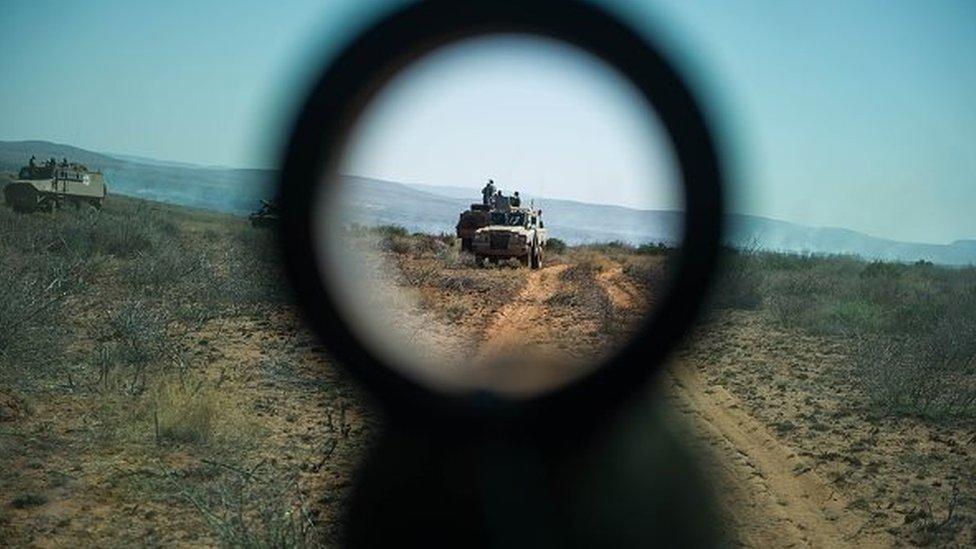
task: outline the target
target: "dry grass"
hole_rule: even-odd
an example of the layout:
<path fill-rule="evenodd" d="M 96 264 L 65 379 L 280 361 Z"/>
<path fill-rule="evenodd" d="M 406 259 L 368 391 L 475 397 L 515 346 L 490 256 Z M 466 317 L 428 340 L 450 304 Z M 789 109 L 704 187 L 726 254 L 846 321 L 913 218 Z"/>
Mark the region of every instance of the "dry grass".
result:
<path fill-rule="evenodd" d="M 816 335 L 842 338 L 850 343 L 857 377 L 872 403 L 885 413 L 915 415 L 935 419 L 963 416 L 976 417 L 976 268 L 947 268 L 924 263 L 900 264 L 862 261 L 852 257 L 825 257 L 730 251 L 726 255 L 724 268 L 711 303 L 715 309 L 761 309 L 782 325 L 797 327 Z"/>
<path fill-rule="evenodd" d="M 238 437 L 246 430 L 245 423 L 238 409 L 226 396 L 213 387 L 206 387 L 202 380 L 195 384 L 183 382 L 176 378 L 168 378 L 161 381 L 152 389 L 148 400 L 152 410 L 154 432 L 157 443 L 207 443 L 219 440 L 231 440 Z"/>
<path fill-rule="evenodd" d="M 44 538 L 50 545 L 73 545 L 86 538 L 91 545 L 153 544 L 170 545 L 221 543 L 230 546 L 306 546 L 334 542 L 339 499 L 306 501 L 310 515 L 295 514 L 295 484 L 325 465 L 320 448 L 332 439 L 331 459 L 350 467 L 365 427 L 347 420 L 349 437 L 339 445 L 319 424 L 320 404 L 332 402 L 349 382 L 338 377 L 323 378 L 322 358 L 305 354 L 310 350 L 289 310 L 291 303 L 276 256 L 273 233 L 250 228 L 245 220 L 112 196 L 100 212 L 71 210 L 22 216 L 0 206 L 0 458 L 6 467 L 0 474 L 0 491 L 16 500 L 24 516 L 14 525 L 0 511 L 0 537 L 16 545 Z M 261 482 L 238 491 L 237 464 L 284 457 L 291 461 L 261 467 Z M 52 508 L 66 514 L 65 526 L 52 530 L 47 523 Z M 281 367 L 274 375 L 260 368 L 265 351 Z M 109 515 L 91 521 L 90 500 L 108 508 Z M 203 515 L 184 494 L 208 503 L 212 515 Z M 359 399 L 343 405 L 350 415 L 364 416 Z M 230 497 L 248 497 L 241 512 Z M 261 341 L 261 351 L 242 351 Z M 273 428 L 278 438 L 262 436 Z"/>

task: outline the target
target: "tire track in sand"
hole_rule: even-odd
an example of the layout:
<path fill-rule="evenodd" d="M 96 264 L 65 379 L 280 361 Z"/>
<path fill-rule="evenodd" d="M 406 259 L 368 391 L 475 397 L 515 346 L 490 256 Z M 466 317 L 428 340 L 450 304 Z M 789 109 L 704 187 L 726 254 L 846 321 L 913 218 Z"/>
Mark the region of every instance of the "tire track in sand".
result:
<path fill-rule="evenodd" d="M 848 508 L 848 503 L 828 482 L 811 470 L 807 462 L 773 436 L 762 423 L 743 410 L 737 398 L 719 385 L 709 385 L 702 380 L 693 364 L 676 364 L 667 373 L 677 409 L 689 418 L 693 430 L 710 447 L 711 472 L 719 486 L 719 502 L 731 521 L 730 533 L 746 546 L 809 547 L 869 546 L 884 547 L 893 545 L 893 540 L 882 532 L 863 532 L 868 519 Z"/>
<path fill-rule="evenodd" d="M 557 264 L 530 271 L 523 289 L 508 303 L 498 309 L 482 333 L 472 362 L 477 365 L 474 374 L 481 378 L 483 385 L 511 393 L 531 393 L 551 388 L 581 372 L 589 363 L 581 360 L 581 346 L 585 341 L 580 335 L 592 330 L 587 320 L 578 315 L 555 315 L 546 301 L 558 294 L 576 291 L 561 277 L 571 265 Z"/>
<path fill-rule="evenodd" d="M 885 532 L 866 531 L 867 518 L 848 508 L 848 502 L 824 479 L 811 470 L 808 462 L 782 443 L 758 420 L 743 410 L 738 399 L 721 386 L 708 384 L 701 379 L 694 364 L 676 364 L 667 374 L 671 394 L 677 410 L 686 417 L 692 436 L 707 445 L 705 465 L 717 485 L 720 506 L 726 511 L 733 539 L 747 546 L 802 547 L 891 546 L 894 542 Z M 531 272 L 523 289 L 514 299 L 499 310 L 485 331 L 476 356 L 486 360 L 519 349 L 517 366 L 524 366 L 531 355 L 530 349 L 560 352 L 554 345 L 577 327 L 553 321 L 545 300 L 560 292 L 571 290 L 561 278 L 568 265 L 557 265 Z M 632 313 L 643 304 L 644 297 L 626 276 L 618 263 L 607 265 L 593 280 L 605 293 L 617 311 Z M 506 388 L 536 390 L 552 378 L 565 379 L 565 362 L 551 361 L 555 369 L 533 366 L 533 374 L 521 369 L 511 377 L 520 383 Z"/>
<path fill-rule="evenodd" d="M 627 279 L 623 272 L 623 267 L 617 263 L 613 263 L 607 268 L 602 270 L 596 277 L 597 282 L 607 295 L 615 309 L 620 310 L 630 309 L 638 305 L 641 300 L 641 292 Z"/>
<path fill-rule="evenodd" d="M 530 271 L 525 285 L 517 296 L 499 310 L 485 331 L 479 350 L 478 355 L 484 358 L 503 353 L 512 348 L 512 345 L 529 343 L 536 345 L 544 345 L 552 340 L 552 334 L 543 321 L 547 311 L 546 301 L 564 286 L 559 276 L 570 266 L 561 264 Z"/>
<path fill-rule="evenodd" d="M 699 377 L 695 364 L 678 364 L 668 372 L 672 395 L 679 410 L 688 417 L 694 435 L 711 447 L 708 466 L 720 487 L 720 504 L 731 522 L 730 534 L 741 543 L 755 547 L 819 547 L 862 546 L 881 547 L 893 545 L 893 540 L 884 533 L 863 532 L 868 519 L 847 508 L 847 502 L 796 453 L 781 443 L 760 422 L 742 409 L 738 399 L 721 386 L 708 385 Z M 597 275 L 595 279 L 607 295 L 616 310 L 628 310 L 640 304 L 643 296 L 627 278 L 619 264 L 614 263 Z"/>

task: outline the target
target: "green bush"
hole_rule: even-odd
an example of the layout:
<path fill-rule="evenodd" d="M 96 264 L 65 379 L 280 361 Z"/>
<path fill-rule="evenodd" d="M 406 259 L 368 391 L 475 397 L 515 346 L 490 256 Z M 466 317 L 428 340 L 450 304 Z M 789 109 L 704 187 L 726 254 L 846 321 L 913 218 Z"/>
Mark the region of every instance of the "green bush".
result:
<path fill-rule="evenodd" d="M 548 238 L 546 244 L 546 250 L 552 253 L 560 254 L 565 252 L 567 248 L 567 244 L 563 240 L 556 238 Z"/>
<path fill-rule="evenodd" d="M 976 414 L 976 269 L 940 267 L 927 263 L 906 264 L 862 261 L 852 257 L 799 255 L 734 251 L 726 254 L 712 300 L 714 308 L 752 308 L 760 306 L 780 323 L 820 335 L 842 336 L 855 343 L 851 356 L 855 377 L 874 404 L 887 413 L 904 413 L 933 418 Z"/>
<path fill-rule="evenodd" d="M 636 253 L 643 255 L 649 255 L 656 256 L 669 254 L 674 249 L 663 242 L 660 242 L 655 244 L 647 243 L 639 245 L 636 249 Z"/>

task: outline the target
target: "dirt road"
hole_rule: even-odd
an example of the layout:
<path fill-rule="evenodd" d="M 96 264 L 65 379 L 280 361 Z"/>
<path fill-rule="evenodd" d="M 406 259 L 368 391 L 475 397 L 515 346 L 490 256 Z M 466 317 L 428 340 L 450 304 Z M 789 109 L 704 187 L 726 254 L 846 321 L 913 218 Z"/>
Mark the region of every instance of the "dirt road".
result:
<path fill-rule="evenodd" d="M 554 386 L 585 371 L 585 367 L 592 362 L 582 357 L 588 356 L 587 347 L 592 338 L 591 333 L 598 329 L 595 321 L 578 308 L 560 307 L 557 303 L 563 296 L 572 295 L 572 289 L 563 278 L 569 267 L 564 263 L 528 272 L 525 284 L 517 296 L 494 313 L 477 338 L 481 342 L 474 356 L 475 371 L 471 374 L 480 379 L 480 384 L 510 393 L 535 393 Z M 529 371 L 523 366 L 528 363 L 532 365 Z"/>
<path fill-rule="evenodd" d="M 497 312 L 484 332 L 477 356 L 484 359 L 504 354 L 516 346 L 526 345 L 552 352 L 558 351 L 558 339 L 552 326 L 543 321 L 548 311 L 547 302 L 561 287 L 560 275 L 567 270 L 568 265 L 562 264 L 528 272 L 526 284 L 516 297 Z"/>
<path fill-rule="evenodd" d="M 743 409 L 736 397 L 720 385 L 711 385 L 702 380 L 694 364 L 677 365 L 667 375 L 671 401 L 690 429 L 689 438 L 702 445 L 706 468 L 719 485 L 720 507 L 726 510 L 731 532 L 737 542 L 754 547 L 790 547 L 891 546 L 894 540 L 876 530 L 865 532 L 867 517 L 850 508 L 848 501 L 810 468 L 805 459 L 770 433 L 766 426 Z M 619 318 L 647 308 L 647 298 L 624 273 L 621 265 L 612 262 L 587 275 L 588 280 L 567 281 L 569 265 L 554 265 L 527 274 L 527 282 L 520 294 L 497 312 L 484 331 L 478 357 L 503 356 L 504 351 L 519 343 L 536 355 L 549 357 L 526 375 L 524 369 L 506 371 L 505 386 L 510 389 L 533 390 L 564 378 L 567 357 L 580 355 L 586 345 L 593 345 L 601 334 L 601 323 L 592 306 L 593 300 L 561 298 L 568 292 L 601 291 Z M 522 354 L 520 365 L 527 361 Z"/>

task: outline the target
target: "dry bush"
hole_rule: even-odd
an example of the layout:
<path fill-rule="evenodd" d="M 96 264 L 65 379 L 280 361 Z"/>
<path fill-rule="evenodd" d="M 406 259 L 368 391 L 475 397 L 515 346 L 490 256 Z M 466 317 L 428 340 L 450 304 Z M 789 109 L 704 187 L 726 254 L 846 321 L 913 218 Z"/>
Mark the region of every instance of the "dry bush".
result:
<path fill-rule="evenodd" d="M 484 292 L 493 290 L 496 286 L 490 280 L 471 274 L 455 271 L 439 271 L 430 281 L 433 286 L 446 291 L 453 292 Z"/>
<path fill-rule="evenodd" d="M 210 391 L 192 390 L 178 383 L 168 382 L 160 385 L 153 392 L 152 397 L 154 416 L 155 435 L 158 442 L 193 443 L 204 443 L 210 441 L 213 436 L 219 410 L 215 395 Z"/>
<path fill-rule="evenodd" d="M 74 335 L 64 310 L 64 300 L 74 292 L 81 277 L 80 269 L 60 258 L 46 254 L 27 256 L 12 250 L 8 250 L 0 265 L 0 383 L 27 388 L 36 380 L 42 380 L 46 385 L 60 374 L 60 364 L 57 360 L 64 352 Z"/>
<path fill-rule="evenodd" d="M 263 461 L 252 467 L 210 462 L 211 467 L 225 473 L 219 481 L 205 486 L 174 479 L 177 489 L 198 511 L 210 527 L 222 545 L 228 547 L 263 548 L 302 548 L 322 545 L 322 534 L 312 511 L 296 478 L 270 469 Z"/>
<path fill-rule="evenodd" d="M 398 254 L 410 254 L 414 252 L 415 248 L 415 239 L 409 236 L 392 235 L 387 237 L 383 240 L 383 249 L 386 251 Z"/>
<path fill-rule="evenodd" d="M 906 264 L 861 261 L 852 257 L 824 257 L 753 252 L 733 255 L 734 263 L 742 272 L 740 278 L 757 280 L 762 304 L 778 322 L 816 334 L 840 336 L 853 343 L 852 361 L 855 379 L 865 390 L 871 402 L 886 413 L 912 414 L 935 419 L 953 416 L 972 416 L 976 411 L 976 269 L 939 267 L 928 263 Z M 730 291 L 720 281 L 717 292 Z"/>
<path fill-rule="evenodd" d="M 469 304 L 463 299 L 457 298 L 456 297 L 449 300 L 447 304 L 444 308 L 444 312 L 449 319 L 453 321 L 459 321 L 469 315 L 471 311 Z"/>
<path fill-rule="evenodd" d="M 198 315 L 206 311 L 229 316 L 262 310 L 265 305 L 289 304 L 293 302 L 290 286 L 286 281 L 279 250 L 272 232 L 259 229 L 245 228 L 240 231 L 214 240 L 179 267 L 188 272 L 175 287 L 184 307 Z M 202 307 L 192 307 L 197 303 Z"/>
<path fill-rule="evenodd" d="M 891 413 L 904 413 L 932 418 L 960 416 L 976 417 L 976 323 L 970 318 L 949 312 L 941 320 L 937 329 L 895 337 L 869 333 L 860 337 L 853 358 L 857 366 L 857 374 L 872 403 Z"/>
<path fill-rule="evenodd" d="M 147 202 L 126 200 L 118 202 L 114 201 L 111 207 L 101 211 L 84 210 L 59 212 L 47 223 L 49 231 L 54 230 L 67 248 L 84 257 L 103 255 L 125 259 L 134 258 L 141 254 L 155 250 L 161 243 L 178 239 L 180 232 L 179 227 L 167 213 Z"/>
<path fill-rule="evenodd" d="M 126 263 L 123 271 L 126 282 L 136 285 L 151 285 L 159 287 L 172 286 L 191 286 L 198 283 L 203 279 L 212 278 L 212 269 L 207 257 L 198 250 L 188 250 L 175 241 L 167 241 L 151 252 L 141 252 L 131 261 Z"/>
<path fill-rule="evenodd" d="M 649 303 L 655 303 L 662 297 L 662 293 L 667 289 L 670 283 L 671 270 L 670 256 L 666 255 L 662 256 L 651 254 L 638 254 L 619 259 L 622 266 L 622 271 L 629 281 L 634 284 Z"/>
<path fill-rule="evenodd" d="M 217 442 L 241 445 L 253 436 L 253 428 L 234 402 L 212 385 L 200 378 L 195 381 L 170 375 L 158 381 L 150 391 L 148 402 L 152 415 L 153 431 L 157 443 L 189 443 L 204 444 Z"/>
<path fill-rule="evenodd" d="M 762 296 L 761 287 L 763 283 L 763 271 L 758 267 L 756 258 L 752 253 L 727 250 L 723 253 L 718 274 L 708 300 L 707 307 L 718 310 L 729 309 L 751 310 L 759 308 L 762 303 Z"/>
<path fill-rule="evenodd" d="M 560 276 L 562 280 L 575 284 L 587 284 L 592 282 L 595 275 L 608 266 L 608 261 L 605 255 L 597 248 L 589 246 L 587 247 L 573 248 L 566 254 L 568 261 L 572 264 Z"/>

